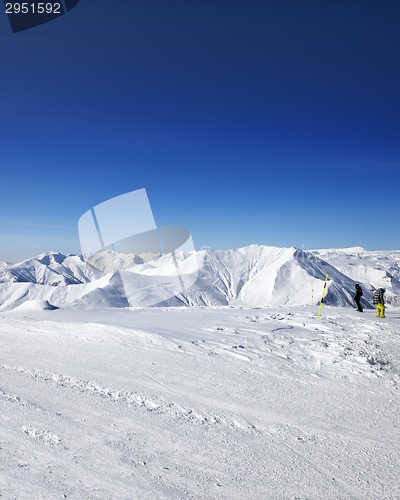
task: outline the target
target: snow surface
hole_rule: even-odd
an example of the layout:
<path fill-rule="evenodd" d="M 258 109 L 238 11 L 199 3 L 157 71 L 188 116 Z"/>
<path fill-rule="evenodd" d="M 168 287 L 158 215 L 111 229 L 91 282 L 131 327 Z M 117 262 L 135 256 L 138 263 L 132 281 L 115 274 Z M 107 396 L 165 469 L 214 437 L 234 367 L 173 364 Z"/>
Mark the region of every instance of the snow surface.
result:
<path fill-rule="evenodd" d="M 321 322 L 316 319 L 318 307 L 302 306 L 257 308 L 239 306 L 86 310 L 80 307 L 42 311 L 16 310 L 0 313 L 0 497 L 24 499 L 319 499 L 399 499 L 399 358 L 400 309 L 388 307 L 387 318 L 378 320 L 371 309 L 361 314 L 349 308 L 324 306 Z"/>
<path fill-rule="evenodd" d="M 52 305 L 46 300 L 31 300 L 23 302 L 13 310 L 18 311 L 37 311 L 52 310 L 57 309 L 56 307 Z"/>

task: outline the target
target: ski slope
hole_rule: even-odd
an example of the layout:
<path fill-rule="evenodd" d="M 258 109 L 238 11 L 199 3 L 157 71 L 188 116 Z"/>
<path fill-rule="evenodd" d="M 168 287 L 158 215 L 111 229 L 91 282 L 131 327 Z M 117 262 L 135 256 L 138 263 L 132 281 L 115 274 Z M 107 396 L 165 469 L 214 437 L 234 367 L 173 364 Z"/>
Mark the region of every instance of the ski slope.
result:
<path fill-rule="evenodd" d="M 324 306 L 321 322 L 316 319 L 317 308 L 312 306 L 151 308 L 114 310 L 74 308 L 49 311 L 46 303 L 37 303 L 0 314 L 0 494 L 5 498 L 32 499 L 156 499 L 364 499 L 399 498 L 399 350 L 400 309 L 388 307 L 387 318 L 378 321 L 371 309 L 359 315 L 353 309 Z"/>

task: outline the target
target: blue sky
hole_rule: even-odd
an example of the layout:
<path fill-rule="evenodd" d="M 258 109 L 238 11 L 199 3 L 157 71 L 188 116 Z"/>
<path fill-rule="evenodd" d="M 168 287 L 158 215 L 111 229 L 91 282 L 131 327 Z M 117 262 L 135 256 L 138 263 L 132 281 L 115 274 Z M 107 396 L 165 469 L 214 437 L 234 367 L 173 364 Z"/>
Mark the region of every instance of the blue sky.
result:
<path fill-rule="evenodd" d="M 372 249 L 400 248 L 399 215 L 400 148 L 399 133 L 400 95 L 400 2 L 234 1 L 204 0 L 200 2 L 169 1 L 133 2 L 129 0 L 82 0 L 70 13 L 52 22 L 24 32 L 12 34 L 5 14 L 0 15 L 0 152 L 1 180 L 0 259 L 16 260 L 49 250 L 80 253 L 77 224 L 80 215 L 98 203 L 131 190 L 146 188 L 158 224 L 189 227 L 196 247 L 230 248 L 253 243 L 310 248 L 361 246 Z"/>

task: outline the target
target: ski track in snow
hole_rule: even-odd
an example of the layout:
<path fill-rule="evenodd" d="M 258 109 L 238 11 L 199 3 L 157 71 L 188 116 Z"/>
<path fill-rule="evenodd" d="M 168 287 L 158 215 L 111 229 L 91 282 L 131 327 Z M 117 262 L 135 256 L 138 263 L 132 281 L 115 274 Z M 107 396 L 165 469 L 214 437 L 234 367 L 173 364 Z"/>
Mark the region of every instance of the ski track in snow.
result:
<path fill-rule="evenodd" d="M 95 381 L 83 380 L 77 380 L 66 375 L 52 374 L 23 369 L 16 367 L 11 367 L 4 365 L 0 365 L 0 370 L 5 370 L 19 373 L 32 378 L 37 381 L 42 381 L 51 383 L 60 388 L 69 388 L 84 394 L 102 398 L 114 403 L 122 404 L 131 407 L 144 409 L 149 412 L 153 412 L 157 414 L 168 413 L 179 419 L 184 419 L 196 423 L 210 425 L 220 424 L 232 428 L 238 428 L 241 430 L 256 431 L 255 426 L 247 422 L 240 423 L 235 420 L 227 420 L 220 416 L 213 414 L 202 414 L 189 408 L 182 407 L 172 402 L 166 402 L 161 400 L 157 400 L 132 392 L 120 390 L 114 387 L 103 386 Z M 16 395 L 6 395 L 6 399 L 27 406 L 31 406 Z M 0 391 L 0 398 L 2 394 Z"/>

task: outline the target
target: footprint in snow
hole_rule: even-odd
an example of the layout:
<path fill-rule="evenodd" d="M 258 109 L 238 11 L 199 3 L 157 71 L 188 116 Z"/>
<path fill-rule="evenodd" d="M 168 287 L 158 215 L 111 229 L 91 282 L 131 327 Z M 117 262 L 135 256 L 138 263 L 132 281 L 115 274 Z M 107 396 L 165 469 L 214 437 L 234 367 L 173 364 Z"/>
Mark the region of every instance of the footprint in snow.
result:
<path fill-rule="evenodd" d="M 50 431 L 46 430 L 37 429 L 31 426 L 25 426 L 25 425 L 21 427 L 22 432 L 30 437 L 36 441 L 51 445 L 60 445 L 62 442 L 60 438 L 55 434 L 51 433 Z"/>

